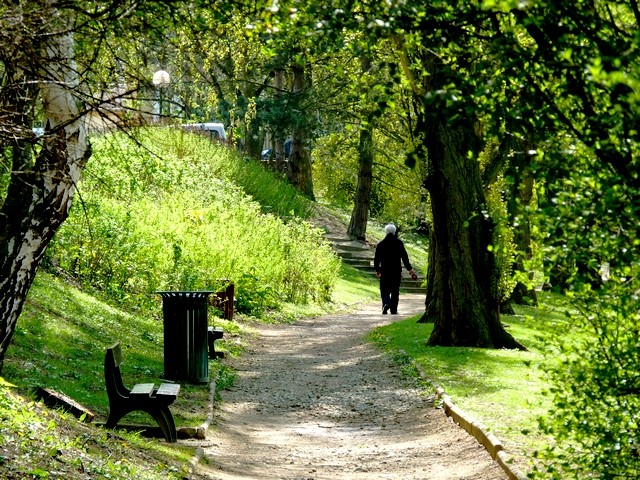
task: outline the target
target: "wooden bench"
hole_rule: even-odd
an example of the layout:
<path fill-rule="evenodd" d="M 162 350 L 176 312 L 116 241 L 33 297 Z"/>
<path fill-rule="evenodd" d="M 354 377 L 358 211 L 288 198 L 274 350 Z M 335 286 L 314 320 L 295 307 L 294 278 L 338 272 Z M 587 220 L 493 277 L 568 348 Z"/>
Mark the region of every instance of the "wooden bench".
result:
<path fill-rule="evenodd" d="M 229 283 L 225 290 L 214 293 L 210 300 L 210 304 L 221 311 L 222 318 L 228 320 L 233 320 L 236 299 L 235 298 L 235 287 L 233 283 Z M 228 280 L 220 280 L 224 282 L 228 282 Z"/>
<path fill-rule="evenodd" d="M 168 442 L 172 443 L 177 441 L 177 433 L 173 416 L 169 409 L 169 405 L 173 403 L 178 396 L 180 385 L 176 384 L 163 383 L 157 389 L 153 383 L 136 384 L 130 391 L 123 383 L 120 368 L 122 360 L 121 344 L 117 343 L 106 350 L 104 369 L 105 373 L 105 380 L 110 409 L 108 418 L 105 427 L 110 428 L 115 428 L 120 420 L 129 413 L 135 411 L 143 411 L 149 414 L 158 424 Z"/>
<path fill-rule="evenodd" d="M 223 339 L 224 332 L 221 327 L 216 327 L 208 326 L 208 356 L 210 359 L 223 358 L 224 356 L 224 352 L 216 352 L 214 343 L 216 339 Z"/>

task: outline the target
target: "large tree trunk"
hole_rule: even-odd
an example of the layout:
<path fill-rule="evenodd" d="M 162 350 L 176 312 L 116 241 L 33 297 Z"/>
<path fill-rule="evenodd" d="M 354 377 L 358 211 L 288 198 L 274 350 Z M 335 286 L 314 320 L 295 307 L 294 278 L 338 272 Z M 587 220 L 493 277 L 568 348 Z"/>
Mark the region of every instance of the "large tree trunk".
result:
<path fill-rule="evenodd" d="M 492 249 L 494 224 L 488 213 L 478 157 L 483 145 L 471 109 L 450 101 L 445 93 L 450 82 L 448 65 L 439 64 L 439 58 L 426 50 L 417 58 L 409 59 L 405 51 L 401 50 L 401 62 L 420 107 L 416 126 L 423 145 L 415 153 L 428 156 L 428 175 L 424 182 L 431 198 L 432 226 L 430 241 L 425 312 L 419 321 L 435 323 L 428 345 L 526 349 L 508 333 L 500 322 L 498 287 L 500 276 Z M 417 70 L 412 66 L 416 61 L 421 65 Z"/>
<path fill-rule="evenodd" d="M 430 168 L 427 185 L 431 198 L 433 225 L 430 247 L 426 309 L 421 321 L 432 321 L 434 326 L 428 345 L 509 348 L 524 348 L 509 334 L 505 331 L 499 319 L 498 281 L 499 275 L 491 248 L 493 233 L 493 222 L 488 216 L 477 157 L 478 145 L 471 122 L 458 124 L 453 126 L 446 123 L 446 115 L 430 116 L 424 143 L 428 151 Z"/>
<path fill-rule="evenodd" d="M 292 142 L 291 153 L 288 164 L 287 176 L 290 182 L 301 192 L 309 198 L 314 200 L 311 163 L 309 154 L 305 146 L 307 140 L 305 127 L 297 126 L 292 129 Z M 293 76 L 293 94 L 298 100 L 303 95 L 305 87 L 305 74 L 304 67 L 297 65 L 292 68 Z"/>
<path fill-rule="evenodd" d="M 25 158 L 25 151 L 18 146 L 14 149 L 14 164 L 5 202 L 0 210 L 0 371 L 19 316 L 45 250 L 57 229 L 66 218 L 82 171 L 90 154 L 90 150 L 84 125 L 79 118 L 79 110 L 74 98 L 73 90 L 77 85 L 73 62 L 74 41 L 71 33 L 50 36 L 43 55 L 45 60 L 41 94 L 46 131 L 42 147 L 31 168 Z M 60 28 L 63 33 L 68 29 Z"/>

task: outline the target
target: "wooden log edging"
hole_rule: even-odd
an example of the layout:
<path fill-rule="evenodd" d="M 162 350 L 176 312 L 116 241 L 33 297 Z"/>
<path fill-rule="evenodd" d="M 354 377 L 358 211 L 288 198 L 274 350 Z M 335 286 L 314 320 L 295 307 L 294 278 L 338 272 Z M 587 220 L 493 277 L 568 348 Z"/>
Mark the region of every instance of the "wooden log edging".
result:
<path fill-rule="evenodd" d="M 411 361 L 422 380 L 430 384 L 435 390 L 436 398 L 443 400 L 443 409 L 445 414 L 477 440 L 486 449 L 493 459 L 505 472 L 510 480 L 527 480 L 528 477 L 512 464 L 512 459 L 505 451 L 502 442 L 492 433 L 487 433 L 486 427 L 480 422 L 454 404 L 450 396 L 440 387 L 434 384 L 425 374 L 421 366 L 404 352 L 400 352 L 404 355 Z"/>
<path fill-rule="evenodd" d="M 201 426 L 197 428 L 197 433 L 196 438 L 201 439 L 205 439 L 209 426 L 214 422 L 214 407 L 217 379 L 217 375 L 210 383 L 210 387 L 208 401 L 208 409 L 206 421 Z M 192 479 L 199 462 L 204 455 L 204 449 L 200 446 L 198 446 L 193 457 L 190 459 L 187 473 L 183 478 L 186 480 L 190 480 Z"/>

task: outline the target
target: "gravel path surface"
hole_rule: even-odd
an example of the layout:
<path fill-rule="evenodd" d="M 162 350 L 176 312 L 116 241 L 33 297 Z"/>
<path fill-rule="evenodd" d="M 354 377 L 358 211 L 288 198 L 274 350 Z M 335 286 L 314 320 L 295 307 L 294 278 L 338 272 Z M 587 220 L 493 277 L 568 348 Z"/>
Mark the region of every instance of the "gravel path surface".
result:
<path fill-rule="evenodd" d="M 404 295 L 400 299 L 399 316 L 381 315 L 377 304 L 364 306 L 356 313 L 305 319 L 291 325 L 259 325 L 259 333 L 250 350 L 239 359 L 227 360 L 239 373 L 232 390 L 221 392 L 222 402 L 216 405 L 215 424 L 208 432 L 204 458 L 197 467 L 194 478 L 223 480 L 254 479 L 318 480 L 361 479 L 499 480 L 507 478 L 504 473 L 476 441 L 444 415 L 442 410 L 434 408 L 432 396 L 426 395 L 403 378 L 391 360 L 364 341 L 364 335 L 376 326 L 419 312 L 423 309 L 424 296 Z"/>

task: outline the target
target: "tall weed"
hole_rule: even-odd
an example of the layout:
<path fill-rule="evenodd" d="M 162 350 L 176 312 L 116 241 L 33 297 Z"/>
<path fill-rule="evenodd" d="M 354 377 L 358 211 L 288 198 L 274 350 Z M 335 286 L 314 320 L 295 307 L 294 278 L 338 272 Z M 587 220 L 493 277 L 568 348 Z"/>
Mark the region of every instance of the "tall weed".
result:
<path fill-rule="evenodd" d="M 257 315 L 267 309 L 277 309 L 280 302 L 307 303 L 329 300 L 340 262 L 322 240 L 321 231 L 300 220 L 288 216 L 299 208 L 302 215 L 309 202 L 295 198 L 288 186 L 257 164 L 250 164 L 228 149 L 211 143 L 206 139 L 171 129 L 140 131 L 136 142 L 122 135 L 110 135 L 94 141 L 94 153 L 79 191 L 83 202 L 76 202 L 67 221 L 57 234 L 47 253 L 46 264 L 60 268 L 119 303 L 139 308 L 155 308 L 158 290 L 218 290 L 230 281 L 236 284 L 237 310 Z M 276 185 L 263 188 L 270 208 L 256 202 L 230 179 L 243 177 L 243 166 L 249 174 L 260 171 L 260 182 Z M 286 221 L 279 217 L 273 205 L 292 209 L 285 212 Z"/>

